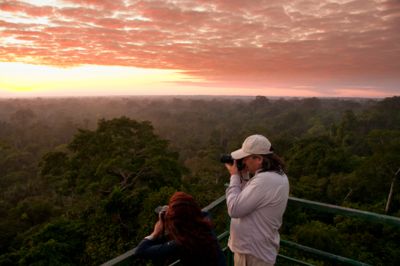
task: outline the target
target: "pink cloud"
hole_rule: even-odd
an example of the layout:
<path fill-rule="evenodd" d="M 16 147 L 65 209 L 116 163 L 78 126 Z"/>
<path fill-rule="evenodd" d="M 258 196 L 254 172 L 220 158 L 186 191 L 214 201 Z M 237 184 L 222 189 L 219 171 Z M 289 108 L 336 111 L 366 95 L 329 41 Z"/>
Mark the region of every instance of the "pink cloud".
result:
<path fill-rule="evenodd" d="M 13 1 L 15 2 L 10 2 L 0 3 L 0 10 L 12 13 L 23 13 L 29 16 L 36 17 L 48 16 L 52 15 L 54 8 L 50 7 L 37 7 L 23 2 L 17 1 Z"/>
<path fill-rule="evenodd" d="M 24 10 L 25 9 L 25 5 L 22 3 L 18 1 L 14 1 L 16 2 L 8 2 L 0 3 L 0 10 L 13 13 L 14 12 L 19 12 Z"/>
<path fill-rule="evenodd" d="M 124 8 L 124 1 L 122 0 L 63 0 L 66 2 L 76 4 L 85 7 L 91 7 L 104 9 L 113 10 L 115 9 L 116 10 Z"/>
<path fill-rule="evenodd" d="M 85 64 L 96 64 L 130 66 L 151 68 L 178 69 L 213 82 L 235 85 L 253 81 L 252 86 L 279 85 L 296 85 L 325 84 L 339 79 L 344 87 L 354 80 L 379 83 L 384 87 L 385 79 L 400 81 L 400 36 L 398 32 L 400 24 L 400 3 L 396 1 L 355 0 L 345 3 L 315 0 L 305 1 L 298 0 L 272 1 L 253 0 L 249 1 L 173 1 L 67 0 L 68 6 L 34 6 L 18 0 L 0 4 L 0 33 L 4 38 L 0 40 L 0 61 L 36 62 L 43 64 L 66 66 Z"/>

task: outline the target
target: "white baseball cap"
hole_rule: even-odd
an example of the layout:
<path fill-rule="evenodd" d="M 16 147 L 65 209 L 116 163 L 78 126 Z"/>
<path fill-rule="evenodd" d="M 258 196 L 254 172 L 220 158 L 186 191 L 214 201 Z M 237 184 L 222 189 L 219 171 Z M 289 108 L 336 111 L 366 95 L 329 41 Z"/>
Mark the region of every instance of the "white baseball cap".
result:
<path fill-rule="evenodd" d="M 231 154 L 232 158 L 236 160 L 241 159 L 250 155 L 257 154 L 269 154 L 274 153 L 270 150 L 271 148 L 271 142 L 265 137 L 261 135 L 257 134 L 256 135 L 252 135 L 246 138 L 242 145 L 242 148 L 232 152 Z"/>

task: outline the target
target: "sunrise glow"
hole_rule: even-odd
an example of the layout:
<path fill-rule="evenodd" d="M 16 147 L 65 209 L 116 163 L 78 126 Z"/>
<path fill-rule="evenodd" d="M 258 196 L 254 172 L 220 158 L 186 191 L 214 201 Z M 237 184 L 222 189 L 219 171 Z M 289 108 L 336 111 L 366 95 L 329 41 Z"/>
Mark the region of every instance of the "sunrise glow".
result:
<path fill-rule="evenodd" d="M 157 94 L 162 94 L 162 84 L 181 82 L 192 80 L 191 78 L 177 71 L 169 70 L 151 69 L 147 69 L 131 67 L 107 66 L 89 65 L 73 67 L 61 67 L 38 65 L 34 65 L 22 63 L 0 63 L 0 93 L 3 89 L 7 94 L 28 96 L 41 95 L 64 96 L 73 95 L 80 96 L 103 95 L 127 95 L 132 94 L 136 95 Z"/>

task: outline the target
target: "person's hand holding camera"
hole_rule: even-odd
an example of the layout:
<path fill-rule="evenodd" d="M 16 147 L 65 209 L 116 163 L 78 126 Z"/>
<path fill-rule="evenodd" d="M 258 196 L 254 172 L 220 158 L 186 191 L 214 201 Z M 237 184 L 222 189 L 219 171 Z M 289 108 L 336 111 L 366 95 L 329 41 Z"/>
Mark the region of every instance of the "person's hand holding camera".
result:
<path fill-rule="evenodd" d="M 159 214 L 159 218 L 155 225 L 154 226 L 153 233 L 152 231 L 151 237 L 154 239 L 158 238 L 163 235 L 164 231 L 164 219 L 166 211 L 161 211 Z"/>
<path fill-rule="evenodd" d="M 225 165 L 230 174 L 231 175 L 235 175 L 239 174 L 239 170 L 238 169 L 236 160 L 234 160 L 232 164 L 230 163 L 225 163 Z"/>
<path fill-rule="evenodd" d="M 244 159 L 237 160 L 233 159 L 231 155 L 229 154 L 223 154 L 220 159 L 220 162 L 225 164 L 225 165 L 231 176 L 234 175 L 239 175 L 242 177 L 247 177 L 248 175 L 247 167 L 243 160 Z"/>

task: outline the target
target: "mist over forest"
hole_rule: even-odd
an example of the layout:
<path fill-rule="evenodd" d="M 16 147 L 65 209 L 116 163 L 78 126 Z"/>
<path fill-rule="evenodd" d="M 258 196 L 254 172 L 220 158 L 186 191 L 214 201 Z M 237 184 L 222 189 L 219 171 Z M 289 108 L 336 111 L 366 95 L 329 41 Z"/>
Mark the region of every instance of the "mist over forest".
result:
<path fill-rule="evenodd" d="M 223 97 L 188 96 L 141 97 L 128 97 L 0 99 L 0 217 L 0 265 L 98 265 L 131 249 L 151 231 L 155 217 L 152 209 L 161 204 L 165 204 L 174 191 L 182 190 L 192 194 L 201 205 L 205 206 L 223 194 L 229 177 L 225 168 L 219 161 L 220 156 L 240 147 L 245 137 L 257 133 L 268 137 L 277 153 L 285 159 L 291 188 L 290 196 L 400 217 L 400 186 L 395 174 L 400 167 L 400 97 L 377 99 L 311 98 Z M 374 224 L 333 215 L 324 215 L 288 208 L 281 232 L 282 238 L 374 265 L 400 265 L 400 229 L 388 225 Z M 226 229 L 227 218 L 217 213 L 213 216 L 217 231 Z M 321 262 L 316 258 L 304 258 L 315 265 L 336 265 Z"/>

